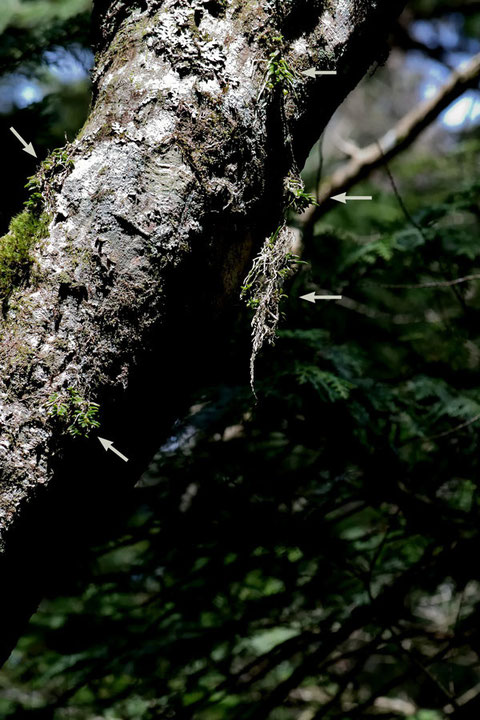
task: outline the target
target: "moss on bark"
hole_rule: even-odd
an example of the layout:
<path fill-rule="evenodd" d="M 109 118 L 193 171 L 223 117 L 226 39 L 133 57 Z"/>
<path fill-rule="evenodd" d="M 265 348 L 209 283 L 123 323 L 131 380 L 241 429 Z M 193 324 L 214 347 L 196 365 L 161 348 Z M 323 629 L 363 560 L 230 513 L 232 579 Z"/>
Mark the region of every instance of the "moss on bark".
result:
<path fill-rule="evenodd" d="M 11 220 L 8 233 L 0 239 L 0 299 L 5 303 L 12 293 L 14 289 L 28 280 L 33 262 L 32 250 L 39 240 L 47 236 L 50 217 L 44 211 L 38 216 L 29 210 L 25 210 Z"/>

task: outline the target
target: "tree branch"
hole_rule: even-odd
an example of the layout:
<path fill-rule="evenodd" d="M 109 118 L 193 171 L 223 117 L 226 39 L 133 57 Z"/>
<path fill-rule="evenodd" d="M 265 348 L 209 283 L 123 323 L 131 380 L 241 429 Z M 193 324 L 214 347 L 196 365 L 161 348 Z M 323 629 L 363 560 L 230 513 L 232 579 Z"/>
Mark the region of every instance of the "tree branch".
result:
<path fill-rule="evenodd" d="M 424 289 L 449 288 L 455 285 L 462 284 L 473 280 L 480 279 L 480 275 L 479 273 L 448 281 L 427 281 L 415 284 L 399 284 L 377 283 L 370 281 L 367 284 L 389 289 Z"/>
<path fill-rule="evenodd" d="M 372 64 L 404 3 L 400 0 L 340 0 L 316 4 L 307 12 L 303 0 L 277 5 L 260 1 L 219 3 L 197 0 L 99 0 L 94 4 L 98 43 L 91 114 L 79 137 L 42 175 L 41 187 L 50 219 L 47 236 L 32 245 L 30 273 L 5 296 L 0 351 L 0 660 L 6 657 L 43 590 L 72 566 L 72 542 L 82 545 L 90 528 L 99 528 L 128 509 L 128 490 L 144 469 L 173 420 L 181 415 L 192 389 L 220 355 L 218 338 L 229 334 L 225 311 L 233 301 L 252 255 L 278 225 L 285 204 L 283 178 L 297 169 L 336 108 Z M 73 398 L 99 404 L 100 433 L 129 459 L 128 463 L 104 451 L 93 432 L 88 437 L 74 436 L 63 421 Z M 299 80 L 286 97 L 281 74 L 257 102 L 273 49 Z M 328 56 L 339 77 L 303 79 L 301 71 L 320 64 Z M 57 409 L 51 418 L 52 396 Z"/>
<path fill-rule="evenodd" d="M 361 180 L 409 147 L 418 137 L 452 102 L 477 83 L 480 72 L 480 54 L 477 54 L 460 69 L 452 72 L 447 81 L 434 97 L 425 101 L 406 115 L 378 141 L 362 149 L 358 149 L 348 162 L 339 168 L 318 190 L 318 206 L 312 206 L 303 214 L 302 221 L 304 230 L 311 228 L 314 223 L 332 207 L 330 200 L 331 196 L 350 189 Z"/>

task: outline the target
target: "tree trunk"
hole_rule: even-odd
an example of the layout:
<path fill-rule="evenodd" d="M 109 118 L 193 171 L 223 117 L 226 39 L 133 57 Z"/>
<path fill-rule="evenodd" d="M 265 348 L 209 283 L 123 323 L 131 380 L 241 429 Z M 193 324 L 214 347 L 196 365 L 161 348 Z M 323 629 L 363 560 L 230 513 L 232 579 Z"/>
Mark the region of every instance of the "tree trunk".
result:
<path fill-rule="evenodd" d="M 0 479 L 0 576 L 2 580 L 0 657 L 5 659 L 43 590 L 69 565 L 73 537 L 84 537 L 84 528 L 115 515 L 126 493 L 150 459 L 163 432 L 181 412 L 188 393 L 211 361 L 223 313 L 239 292 L 239 284 L 260 244 L 278 225 L 284 202 L 283 177 L 299 168 L 337 106 L 383 51 L 389 26 L 404 4 L 399 0 L 136 0 L 105 0 L 95 6 L 94 21 L 98 37 L 92 110 L 79 138 L 39 173 L 43 207 L 31 211 L 49 218 L 48 235 L 35 242 L 27 276 L 18 273 L 15 287 L 5 282 L 0 352 Z M 129 461 L 104 451 L 91 427 L 95 412 L 87 402 L 99 403 L 100 435 L 110 439 Z M 301 71 L 312 67 L 337 70 L 337 77 L 306 78 Z M 282 66 L 297 76 L 293 87 L 287 87 Z M 274 73 L 266 84 L 268 66 Z"/>

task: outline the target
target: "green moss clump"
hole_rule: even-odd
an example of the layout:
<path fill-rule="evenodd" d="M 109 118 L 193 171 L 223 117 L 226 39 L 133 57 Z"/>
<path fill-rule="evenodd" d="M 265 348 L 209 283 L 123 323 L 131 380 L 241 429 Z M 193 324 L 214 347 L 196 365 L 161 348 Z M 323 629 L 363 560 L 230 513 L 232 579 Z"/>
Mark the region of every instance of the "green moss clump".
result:
<path fill-rule="evenodd" d="M 0 298 L 5 301 L 12 294 L 13 290 L 28 279 L 33 259 L 31 252 L 34 246 L 41 238 L 46 237 L 50 218 L 47 213 L 43 212 L 38 216 L 28 210 L 25 210 L 11 220 L 8 233 L 0 239 Z"/>

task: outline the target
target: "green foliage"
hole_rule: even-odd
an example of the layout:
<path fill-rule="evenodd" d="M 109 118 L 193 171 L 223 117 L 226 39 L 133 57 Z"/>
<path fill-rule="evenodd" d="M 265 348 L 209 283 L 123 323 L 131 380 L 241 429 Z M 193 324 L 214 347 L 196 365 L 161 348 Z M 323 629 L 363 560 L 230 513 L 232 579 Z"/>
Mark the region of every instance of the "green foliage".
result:
<path fill-rule="evenodd" d="M 13 218 L 10 224 L 8 233 L 0 239 L 0 298 L 4 301 L 9 298 L 14 289 L 28 280 L 33 261 L 32 250 L 38 241 L 47 235 L 49 216 L 45 213 L 41 213 L 39 217 L 28 208 Z"/>
<path fill-rule="evenodd" d="M 314 365 L 306 364 L 297 364 L 294 370 L 294 377 L 296 377 L 301 385 L 310 384 L 316 392 L 325 392 L 328 399 L 333 402 L 340 399 L 345 400 L 349 398 L 351 389 L 354 387 L 351 383 L 330 372 L 323 371 Z"/>
<path fill-rule="evenodd" d="M 265 242 L 261 250 L 254 260 L 251 268 L 241 288 L 241 295 L 250 309 L 254 311 L 252 322 L 253 338 L 250 368 L 251 385 L 253 390 L 255 359 L 266 341 L 272 345 L 275 340 L 277 327 L 281 314 L 279 307 L 281 301 L 288 296 L 283 291 L 285 282 L 296 267 L 306 263 L 291 251 L 294 241 L 293 232 L 286 227 L 286 219 L 284 221 Z M 290 173 L 284 182 L 286 196 L 284 214 L 285 218 L 289 210 L 300 212 L 314 201 L 305 191 L 302 179 Z"/>
<path fill-rule="evenodd" d="M 287 62 L 281 55 L 281 51 L 277 50 L 270 54 L 267 69 L 267 82 L 266 86 L 268 90 L 273 90 L 277 87 L 280 87 L 285 96 L 289 94 L 290 90 L 294 85 L 295 77 Z"/>
<path fill-rule="evenodd" d="M 52 205 L 54 191 L 59 189 L 66 176 L 74 166 L 74 162 L 70 156 L 68 145 L 67 147 L 55 149 L 49 155 L 41 164 L 39 169 L 35 175 L 29 177 L 25 187 L 29 192 L 29 197 L 25 203 L 25 207 L 35 214 L 40 214 L 44 208 L 50 210 Z"/>
<path fill-rule="evenodd" d="M 258 307 L 260 300 L 256 295 L 262 295 L 267 277 L 271 275 L 278 279 L 277 288 L 277 301 L 281 296 L 281 288 L 286 277 L 291 276 L 293 267 L 305 264 L 307 263 L 301 260 L 298 255 L 286 251 L 278 256 L 275 251 L 278 247 L 277 241 L 278 241 L 285 227 L 279 226 L 273 234 L 267 239 L 264 249 L 259 255 L 254 262 L 252 268 L 241 286 L 241 296 L 246 302 L 248 307 L 254 308 Z"/>
<path fill-rule="evenodd" d="M 295 75 L 285 59 L 282 55 L 282 49 L 284 41 L 283 36 L 280 35 L 268 38 L 270 43 L 278 46 L 269 55 L 267 63 L 267 69 L 265 87 L 270 91 L 280 88 L 284 96 L 287 96 L 295 83 Z"/>
<path fill-rule="evenodd" d="M 2 111 L 5 127 L 13 126 L 25 134 L 32 133 L 32 139 L 39 158 L 45 157 L 51 149 L 65 142 L 65 138 L 73 139 L 87 116 L 90 99 L 90 80 L 88 76 L 88 67 L 91 61 L 89 47 L 91 36 L 90 10 L 92 5 L 91 0 L 4 0 L 0 4 L 0 31 L 2 35 L 0 46 L 0 93 L 2 97 Z M 4 165 L 9 168 L 9 182 L 3 184 L 2 206 L 0 210 L 0 236 L 6 233 L 11 217 L 21 210 L 27 195 L 23 188 L 33 160 L 20 151 L 18 142 L 11 135 L 12 141 L 4 144 Z M 72 81 L 69 71 L 65 74 L 66 63 L 73 62 L 84 67 L 84 74 L 78 76 Z"/>
<path fill-rule="evenodd" d="M 19 2 L 8 0 L 0 5 L 0 29 L 3 41 L 0 50 L 0 73 L 11 71 L 22 62 L 29 63 L 29 69 L 34 72 L 33 60 L 40 60 L 45 49 L 70 43 L 78 39 L 87 42 L 89 16 L 92 4 L 91 0 L 36 0 L 28 2 Z"/>
<path fill-rule="evenodd" d="M 305 189 L 304 184 L 301 178 L 292 173 L 287 176 L 284 183 L 287 197 L 286 205 L 287 209 L 290 209 L 297 213 L 301 213 L 311 205 L 318 205 L 315 199 L 311 194 L 306 192 Z"/>
<path fill-rule="evenodd" d="M 288 296 L 282 291 L 286 278 L 292 273 L 292 268 L 301 261 L 295 255 L 290 252 L 293 244 L 293 233 L 284 223 L 266 240 L 261 250 L 252 263 L 252 267 L 244 281 L 241 290 L 241 296 L 254 312 L 251 323 L 252 327 L 252 352 L 250 360 L 250 378 L 252 389 L 254 391 L 255 365 L 256 358 L 265 343 L 274 344 L 280 314 L 279 307 L 281 300 Z"/>
<path fill-rule="evenodd" d="M 74 166 L 67 149 L 59 149 L 53 151 L 45 161 L 43 161 L 38 172 L 29 178 L 25 186 L 30 195 L 24 205 L 25 209 L 11 220 L 7 234 L 0 239 L 0 297 L 5 301 L 11 294 L 15 288 L 28 280 L 33 262 L 32 250 L 39 240 L 46 237 L 50 220 L 51 198 L 56 182 L 62 181 L 65 175 Z"/>
<path fill-rule="evenodd" d="M 25 207 L 32 213 L 36 215 L 40 214 L 44 207 L 44 198 L 42 192 L 42 183 L 38 175 L 34 175 L 29 177 L 25 186 L 29 193 L 29 197 L 25 203 Z"/>
<path fill-rule="evenodd" d="M 0 13 L 0 30 L 2 31 L 10 25 L 19 28 L 31 28 L 41 24 L 47 27 L 51 27 L 53 20 L 68 20 L 79 13 L 88 11 L 91 7 L 91 0 L 64 0 L 60 3 L 56 0 L 37 0 L 34 2 L 7 2 L 3 4 Z"/>
<path fill-rule="evenodd" d="M 74 163 L 70 156 L 68 147 L 61 147 L 63 148 L 58 148 L 52 151 L 48 157 L 42 163 L 42 168 L 46 176 L 50 177 L 57 173 L 70 169 L 74 167 Z"/>
<path fill-rule="evenodd" d="M 66 432 L 73 437 L 88 437 L 92 430 L 100 427 L 100 423 L 97 418 L 100 408 L 99 404 L 85 399 L 81 395 L 75 388 L 69 387 L 65 393 L 55 393 L 50 396 L 46 404 L 49 416 L 61 420 L 66 427 Z"/>
<path fill-rule="evenodd" d="M 0 715 L 8 720 L 35 718 L 125 720 L 266 720 L 400 718 L 435 720 L 478 716 L 478 642 L 480 575 L 476 560 L 480 547 L 480 372 L 479 133 L 473 129 L 464 139 L 449 134 L 448 151 L 417 149 L 391 165 L 410 218 L 406 216 L 386 176 L 362 182 L 357 194 L 375 194 L 376 202 L 336 208 L 306 238 L 302 269 L 293 277 L 288 263 L 298 263 L 280 228 L 268 239 L 243 291 L 257 311 L 265 282 L 287 311 L 275 347 L 264 352 L 257 368 L 258 403 L 254 406 L 245 376 L 245 344 L 249 328 L 242 316 L 230 333 L 236 341 L 214 375 L 216 383 L 192 398 L 191 408 L 131 495 L 132 515 L 109 540 L 91 549 L 91 563 L 64 569 L 73 575 L 63 596 L 50 592 L 0 675 Z M 306 305 L 297 298 L 314 288 L 343 293 L 343 304 Z M 67 424 L 72 390 L 50 398 L 52 416 Z M 294 208 L 311 200 L 302 184 L 287 179 L 286 200 Z M 381 84 L 381 117 L 387 103 Z M 262 305 L 266 319 L 273 306 Z"/>

